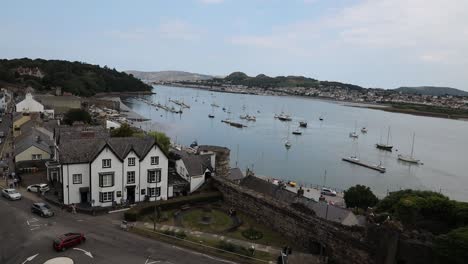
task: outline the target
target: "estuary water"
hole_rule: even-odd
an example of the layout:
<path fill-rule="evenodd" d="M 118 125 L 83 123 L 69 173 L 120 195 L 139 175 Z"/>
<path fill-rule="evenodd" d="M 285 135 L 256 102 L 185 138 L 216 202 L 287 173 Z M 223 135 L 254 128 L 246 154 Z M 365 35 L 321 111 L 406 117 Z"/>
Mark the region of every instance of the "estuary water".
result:
<path fill-rule="evenodd" d="M 306 98 L 294 97 L 264 96 L 224 93 L 196 89 L 164 86 L 154 86 L 155 95 L 147 95 L 145 99 L 181 108 L 168 100 L 173 99 L 180 100 L 189 105 L 190 109 L 183 109 L 183 114 L 169 113 L 131 97 L 123 99 L 124 103 L 136 112 L 152 120 L 152 125 L 143 124 L 143 129 L 157 129 L 166 132 L 173 140 L 180 144 L 189 145 L 195 140 L 200 144 L 219 145 L 231 148 L 231 165 L 240 167 L 244 171 L 248 166 L 258 174 L 308 184 L 317 184 L 342 189 L 358 184 L 370 186 L 376 195 L 383 196 L 388 192 L 406 188 L 435 190 L 455 199 L 468 202 L 468 122 L 437 118 L 416 116 L 342 105 L 338 103 Z M 340 160 L 351 155 L 356 155 L 363 161 L 373 164 L 381 164 L 387 168 L 387 173 L 381 173 Z M 415 133 L 414 154 L 424 164 L 412 165 L 398 160 L 397 154 L 411 154 L 412 134 Z M 391 129 L 390 143 L 394 145 L 393 153 L 376 149 L 375 144 L 381 140 L 386 142 L 389 125 Z M 283 122 L 274 118 L 274 114 L 284 111 L 293 117 L 292 122 Z M 235 128 L 220 121 L 227 118 L 246 124 L 246 128 Z M 299 128 L 299 121 L 308 121 L 308 128 L 300 128 L 302 136 L 292 135 L 292 131 Z M 243 114 L 256 115 L 256 122 L 251 122 L 238 118 Z M 348 136 L 356 128 L 359 139 L 353 139 Z M 290 149 L 286 149 L 284 143 L 288 138 L 292 145 Z M 363 126 L 369 131 L 365 134 L 360 131 Z M 211 113 L 216 116 L 212 119 L 207 116 Z M 213 102 L 221 107 L 211 107 Z M 321 115 L 325 120 L 319 121 Z"/>

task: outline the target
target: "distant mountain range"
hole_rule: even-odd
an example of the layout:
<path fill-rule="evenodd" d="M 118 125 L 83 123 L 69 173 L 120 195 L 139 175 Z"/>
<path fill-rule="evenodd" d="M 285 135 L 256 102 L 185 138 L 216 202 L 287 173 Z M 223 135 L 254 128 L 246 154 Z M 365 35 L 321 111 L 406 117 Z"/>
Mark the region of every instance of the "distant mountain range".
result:
<path fill-rule="evenodd" d="M 393 90 L 396 90 L 394 91 L 410 94 L 430 95 L 439 96 L 443 95 L 462 96 L 468 96 L 468 92 L 453 88 L 447 87 L 424 86 L 423 86 L 419 87 L 401 87 Z"/>
<path fill-rule="evenodd" d="M 145 82 L 160 82 L 183 81 L 192 81 L 212 79 L 213 76 L 201 74 L 187 72 L 181 71 L 156 71 L 152 72 L 136 71 L 130 70 L 124 72 L 131 74 L 135 77 Z"/>

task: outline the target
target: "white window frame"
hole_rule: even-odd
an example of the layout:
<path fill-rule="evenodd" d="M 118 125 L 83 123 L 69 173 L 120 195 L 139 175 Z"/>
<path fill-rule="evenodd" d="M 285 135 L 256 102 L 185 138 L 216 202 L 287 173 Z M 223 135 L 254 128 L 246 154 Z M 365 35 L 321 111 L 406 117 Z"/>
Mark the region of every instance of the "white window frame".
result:
<path fill-rule="evenodd" d="M 150 183 L 157 183 L 161 182 L 161 173 L 162 175 L 161 169 L 152 169 L 147 171 L 147 182 Z"/>
<path fill-rule="evenodd" d="M 114 173 L 100 173 L 99 176 L 99 186 L 102 187 L 110 187 L 114 186 L 115 182 L 114 176 L 115 177 Z M 110 178 L 110 182 L 109 184 L 109 180 Z"/>
<path fill-rule="evenodd" d="M 42 154 L 32 154 L 32 160 L 42 160 Z"/>
<path fill-rule="evenodd" d="M 107 202 L 112 202 L 114 197 L 114 193 L 113 191 L 111 192 L 100 192 L 99 195 L 100 202 L 104 203 Z"/>
<path fill-rule="evenodd" d="M 148 187 L 147 190 L 147 196 L 151 197 L 155 197 L 156 189 L 155 187 Z"/>
<path fill-rule="evenodd" d="M 135 166 L 136 160 L 136 158 L 134 157 L 129 157 L 128 160 L 128 166 Z"/>
<path fill-rule="evenodd" d="M 103 159 L 102 162 L 102 168 L 111 168 L 111 159 Z"/>
<path fill-rule="evenodd" d="M 73 174 L 72 176 L 73 184 L 82 184 L 82 174 Z M 75 180 L 77 179 L 74 177 L 79 177 L 79 180 Z"/>
<path fill-rule="evenodd" d="M 135 184 L 136 176 L 135 178 L 136 174 L 135 171 L 127 171 L 127 184 Z M 131 176 L 133 179 L 133 181 L 130 181 Z"/>
<path fill-rule="evenodd" d="M 151 156 L 151 165 L 159 165 L 159 156 Z"/>

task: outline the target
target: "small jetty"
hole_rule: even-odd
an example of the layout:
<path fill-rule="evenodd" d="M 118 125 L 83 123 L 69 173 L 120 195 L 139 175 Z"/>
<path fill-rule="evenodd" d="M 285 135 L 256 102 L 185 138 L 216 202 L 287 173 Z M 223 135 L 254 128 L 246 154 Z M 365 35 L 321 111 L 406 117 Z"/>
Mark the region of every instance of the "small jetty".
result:
<path fill-rule="evenodd" d="M 169 101 L 177 105 L 178 105 L 183 108 L 190 108 L 190 106 L 179 100 L 173 99 L 169 99 Z"/>
<path fill-rule="evenodd" d="M 231 126 L 239 128 L 242 128 L 247 127 L 246 125 L 226 119 L 227 120 L 221 120 L 221 122 L 228 124 Z"/>
<path fill-rule="evenodd" d="M 342 158 L 342 160 L 347 162 L 355 164 L 361 166 L 378 171 L 382 173 L 384 173 L 386 172 L 386 168 L 380 165 L 376 165 L 368 164 L 365 163 L 360 161 L 358 158 L 354 157 L 344 157 L 346 158 Z"/>

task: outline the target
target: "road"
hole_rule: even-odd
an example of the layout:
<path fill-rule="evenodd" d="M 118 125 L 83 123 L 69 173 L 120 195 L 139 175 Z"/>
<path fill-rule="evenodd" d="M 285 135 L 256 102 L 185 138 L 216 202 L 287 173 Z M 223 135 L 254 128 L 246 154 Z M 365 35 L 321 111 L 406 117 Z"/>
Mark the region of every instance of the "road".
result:
<path fill-rule="evenodd" d="M 54 207 L 55 216 L 50 218 L 42 218 L 30 212 L 31 200 L 24 198 L 18 201 L 9 201 L 0 196 L 0 235 L 1 239 L 0 254 L 0 264 L 41 264 L 58 257 L 66 257 L 72 259 L 74 264 L 123 263 L 127 264 L 182 263 L 233 263 L 227 261 L 170 245 L 165 243 L 136 235 L 119 229 L 119 217 L 114 215 L 94 216 L 79 214 L 72 214 Z M 88 240 L 74 249 L 69 249 L 64 252 L 56 252 L 52 247 L 52 240 L 58 236 L 67 232 L 83 232 Z"/>

